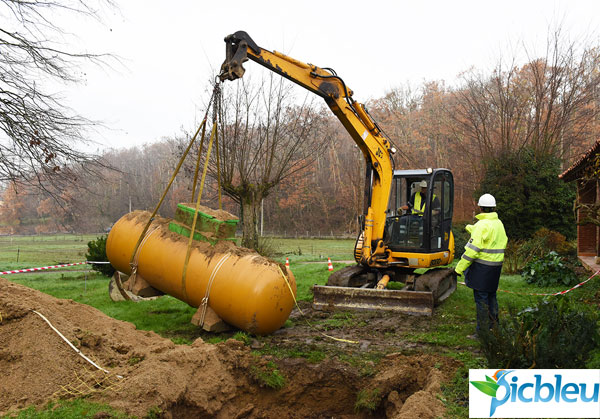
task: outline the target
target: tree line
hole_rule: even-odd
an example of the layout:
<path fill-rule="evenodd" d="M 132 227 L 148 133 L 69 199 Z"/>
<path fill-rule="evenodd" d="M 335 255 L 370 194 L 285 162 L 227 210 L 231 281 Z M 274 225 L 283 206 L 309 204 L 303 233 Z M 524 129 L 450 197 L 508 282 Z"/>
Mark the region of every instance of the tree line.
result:
<path fill-rule="evenodd" d="M 519 219 L 527 219 L 532 205 L 543 208 L 544 196 L 560 195 L 555 211 L 566 216 L 562 223 L 575 222 L 569 216 L 573 193 L 552 190 L 564 187 L 551 181 L 599 137 L 600 48 L 566 41 L 558 29 L 549 38 L 545 57 L 531 57 L 524 66 L 514 61 L 499 60 L 492 72 L 473 69 L 464 72 L 456 86 L 447 86 L 444 81 L 428 81 L 418 87 L 400 86 L 367 103 L 370 112 L 399 151 L 395 158 L 396 169 L 443 167 L 453 170 L 455 181 L 455 220 L 470 220 L 476 210 L 474 197 L 485 190 L 499 196 L 499 208 Z M 298 93 L 289 82 L 270 74 L 257 82 L 242 80 L 222 87 L 220 106 L 209 114 L 202 151 L 196 145 L 180 174 L 176 177 L 160 212 L 164 216 L 172 216 L 178 202 L 190 202 L 195 168 L 204 166 L 210 132 L 215 124 L 217 145 L 208 162 L 209 172 L 202 204 L 216 208 L 218 181 L 224 193 L 223 208 L 243 219 L 245 244 L 255 248 L 258 231 L 279 235 L 354 235 L 363 205 L 364 158 L 336 118 L 313 98 Z M 81 164 L 64 165 L 75 182 L 57 183 L 35 177 L 39 170 L 24 171 L 20 176 L 4 179 L 0 210 L 0 234 L 104 231 L 123 214 L 136 209 L 152 209 L 158 201 L 191 135 L 185 134 L 134 148 L 106 151 L 95 163 L 93 171 Z M 531 173 L 520 176 L 528 166 L 538 168 Z M 544 223 L 543 213 L 537 212 L 538 223 Z M 220 160 L 217 177 L 217 154 Z"/>

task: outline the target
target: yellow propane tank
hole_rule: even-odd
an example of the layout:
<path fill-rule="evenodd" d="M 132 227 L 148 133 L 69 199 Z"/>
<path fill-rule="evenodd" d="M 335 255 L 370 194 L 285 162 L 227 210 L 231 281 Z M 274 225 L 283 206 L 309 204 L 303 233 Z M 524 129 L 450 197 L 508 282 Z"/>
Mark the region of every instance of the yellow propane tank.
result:
<path fill-rule="evenodd" d="M 295 297 L 296 285 L 293 273 L 283 265 L 267 259 L 248 249 L 236 247 L 233 243 L 222 241 L 213 246 L 208 243 L 193 241 L 185 281 L 182 280 L 188 239 L 170 231 L 168 225 L 170 220 L 155 216 L 138 250 L 137 259 L 137 273 L 153 287 L 185 302 L 194 307 L 200 307 L 204 298 L 208 298 L 208 304 L 224 321 L 245 331 L 261 335 L 272 333 L 283 325 L 289 316 L 294 304 L 293 298 L 282 272 L 286 274 Z M 144 211 L 135 211 L 122 217 L 113 226 L 107 239 L 106 252 L 109 260 L 116 269 L 127 274 L 131 274 L 130 260 L 136 244 L 151 214 Z"/>

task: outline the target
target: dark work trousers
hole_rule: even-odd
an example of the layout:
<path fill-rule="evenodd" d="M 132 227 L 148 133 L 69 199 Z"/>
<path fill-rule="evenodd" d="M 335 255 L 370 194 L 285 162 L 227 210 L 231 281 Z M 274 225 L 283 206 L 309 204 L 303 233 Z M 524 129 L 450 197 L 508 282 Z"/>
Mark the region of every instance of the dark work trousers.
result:
<path fill-rule="evenodd" d="M 490 329 L 498 322 L 498 305 L 496 296 L 496 292 L 486 292 L 473 289 L 475 304 L 476 302 L 477 318 L 477 333 L 480 333 L 481 328 L 486 327 Z"/>

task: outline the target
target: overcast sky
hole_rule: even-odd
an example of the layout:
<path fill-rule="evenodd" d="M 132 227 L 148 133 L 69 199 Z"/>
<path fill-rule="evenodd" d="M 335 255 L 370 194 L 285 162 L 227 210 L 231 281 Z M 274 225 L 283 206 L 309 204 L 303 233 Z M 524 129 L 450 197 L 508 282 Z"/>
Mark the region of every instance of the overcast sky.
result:
<path fill-rule="evenodd" d="M 225 54 L 224 36 L 243 29 L 262 47 L 283 52 L 299 60 L 323 67 L 333 67 L 355 93 L 354 98 L 361 102 L 383 96 L 389 89 L 408 83 L 417 88 L 424 80 L 444 80 L 449 84 L 454 83 L 458 73 L 472 66 L 482 69 L 490 69 L 501 55 L 510 55 L 524 43 L 531 50 L 545 46 L 548 29 L 560 24 L 569 37 L 598 43 L 600 24 L 600 0 L 483 0 L 341 1 L 293 2 L 263 0 L 173 1 L 137 0 L 115 0 L 119 8 L 104 13 L 102 24 L 76 19 L 66 29 L 78 35 L 81 45 L 90 52 L 108 52 L 121 56 L 123 64 L 113 70 L 85 67 L 85 83 L 63 91 L 71 107 L 88 118 L 102 121 L 107 126 L 92 137 L 107 148 L 129 147 L 151 142 L 180 133 L 182 127 L 191 131 L 201 114 L 210 75 L 219 68 Z M 258 64 L 247 62 L 247 74 L 257 71 Z"/>

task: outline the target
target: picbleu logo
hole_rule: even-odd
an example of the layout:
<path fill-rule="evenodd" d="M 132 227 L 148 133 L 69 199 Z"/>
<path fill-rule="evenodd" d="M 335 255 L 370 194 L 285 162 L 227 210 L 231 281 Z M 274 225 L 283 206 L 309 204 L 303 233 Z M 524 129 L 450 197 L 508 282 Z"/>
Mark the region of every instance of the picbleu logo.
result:
<path fill-rule="evenodd" d="M 489 417 L 493 417 L 497 409 L 508 403 L 515 407 L 519 406 L 520 413 L 524 413 L 522 409 L 528 407 L 535 412 L 541 412 L 540 407 L 547 407 L 542 411 L 550 411 L 550 416 L 532 416 L 536 417 L 567 417 L 565 416 L 552 416 L 553 412 L 560 415 L 568 409 L 572 410 L 575 405 L 578 411 L 581 406 L 590 407 L 590 415 L 584 417 L 600 417 L 599 395 L 600 391 L 600 370 L 503 370 L 498 370 L 491 376 L 484 374 L 485 380 L 470 380 L 471 385 L 485 395 L 490 396 Z M 506 415 L 506 409 L 502 408 L 504 417 L 523 417 Z"/>

